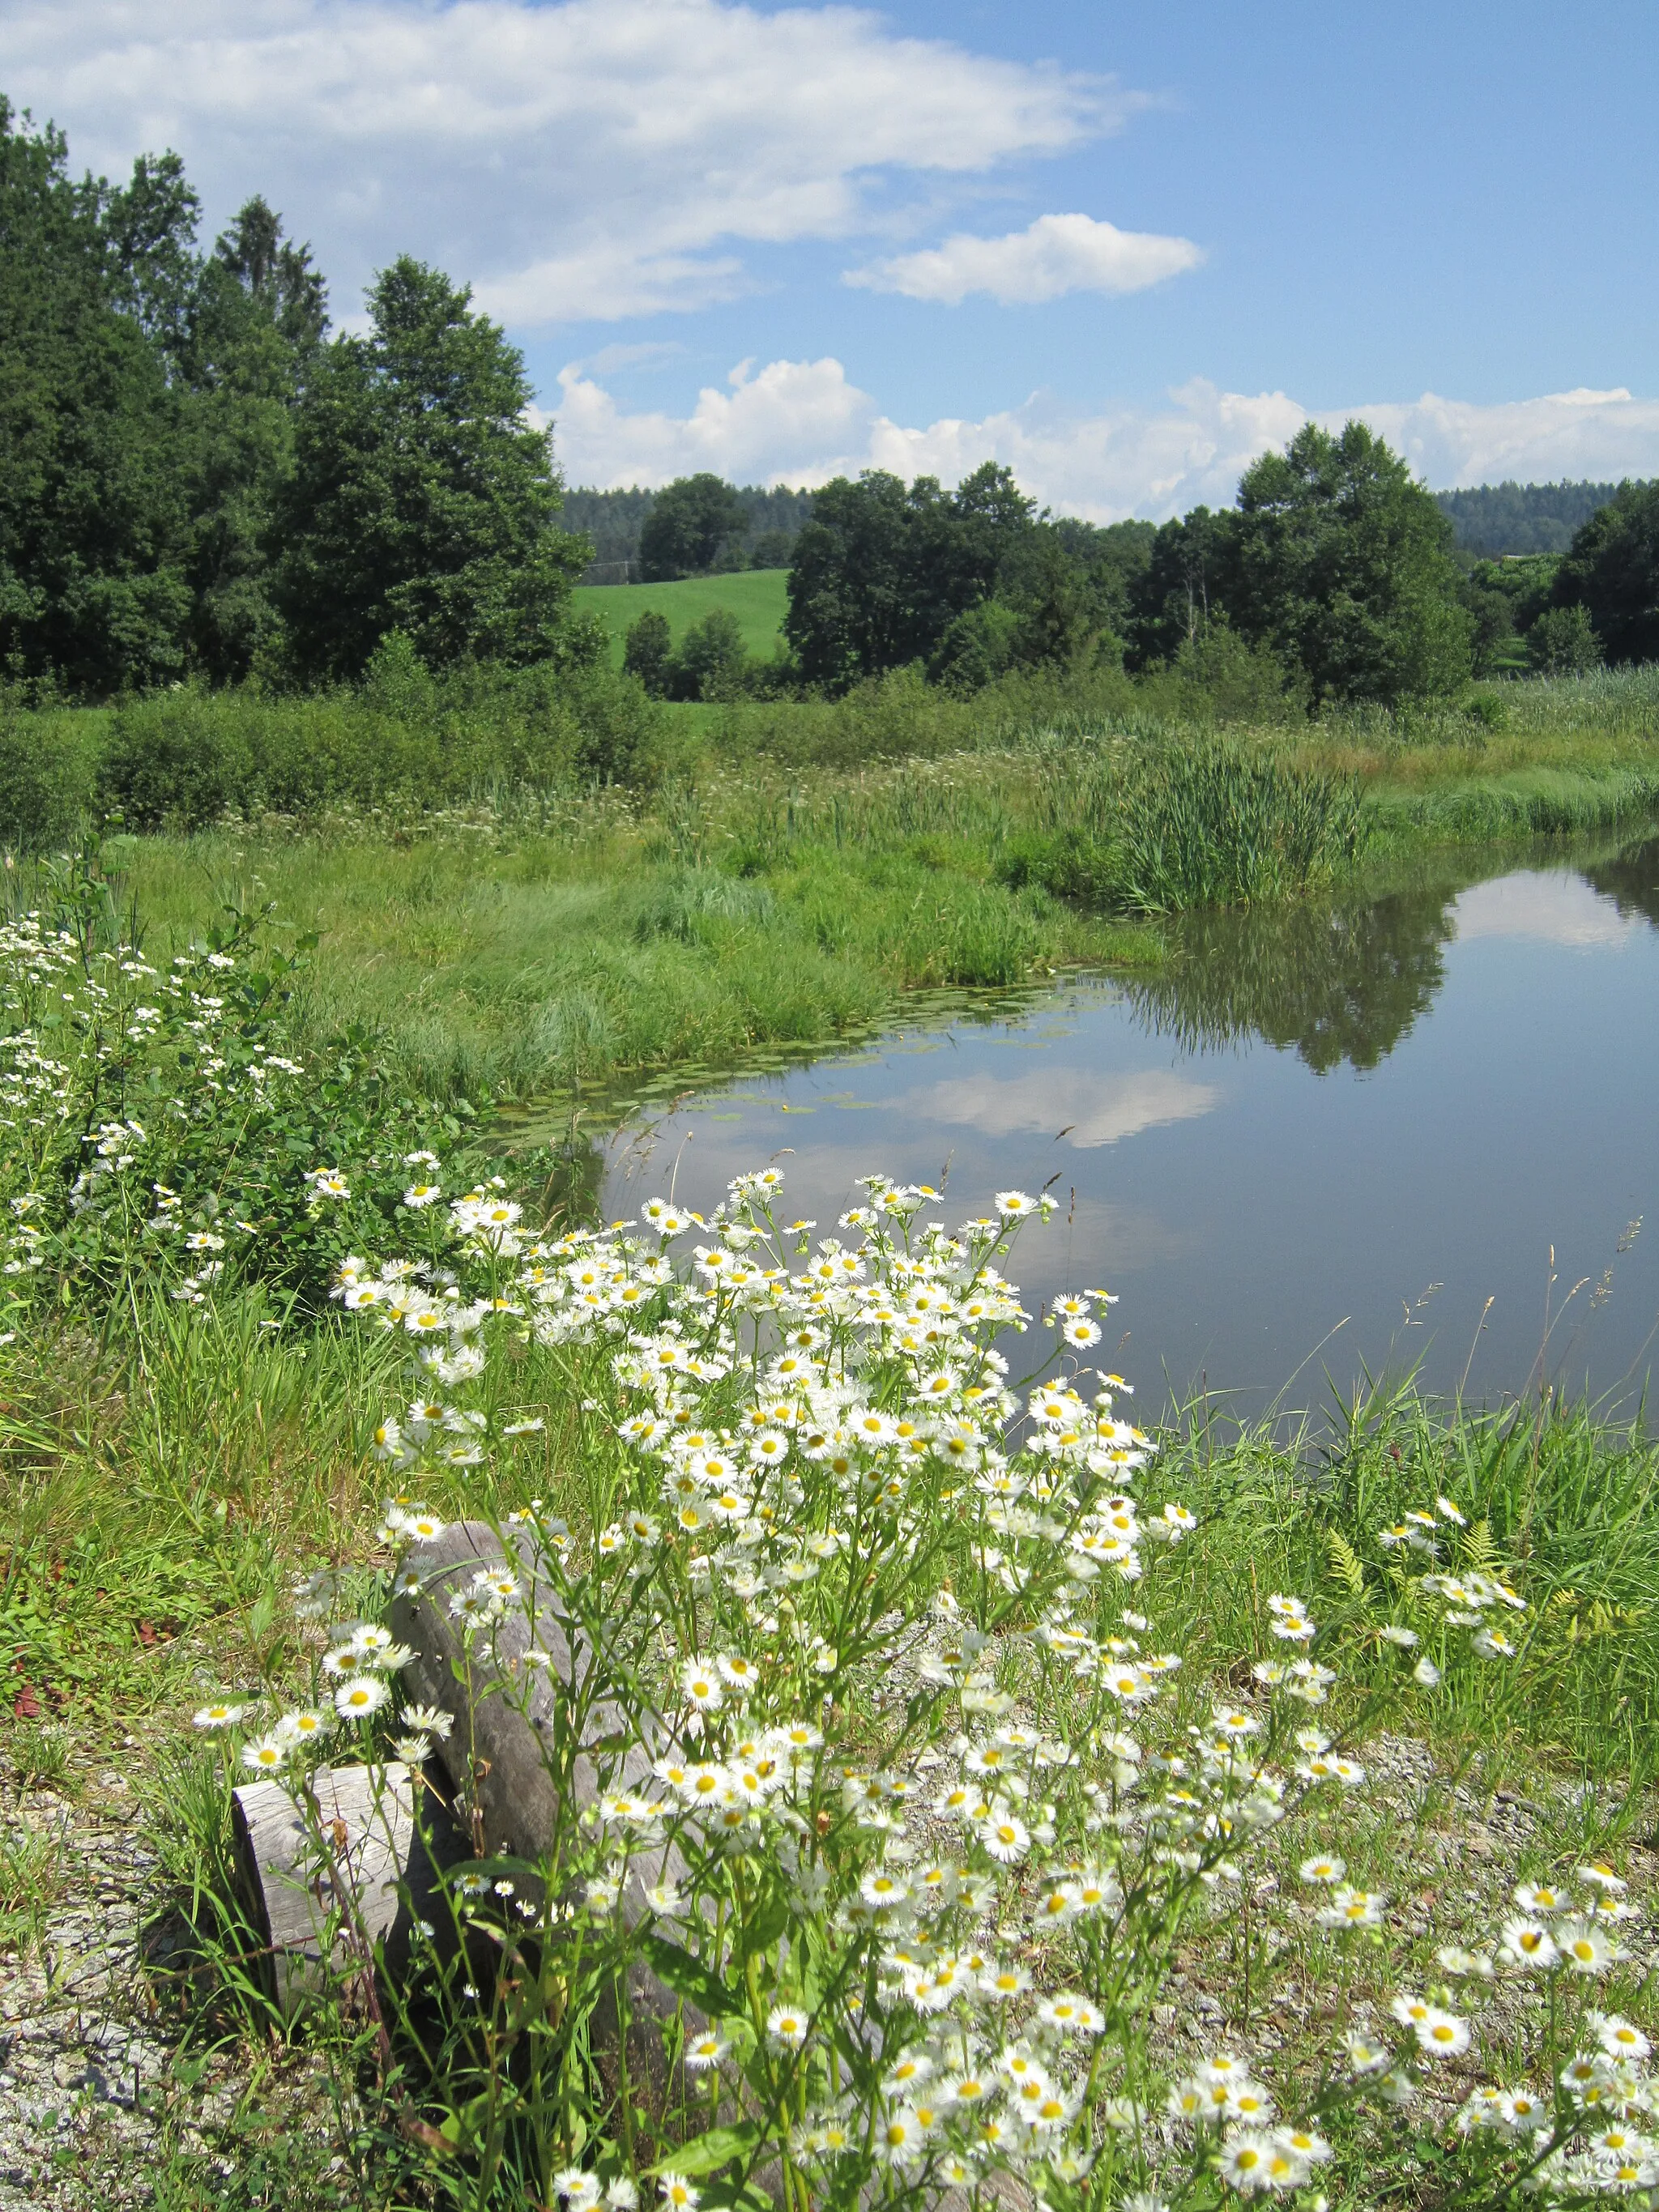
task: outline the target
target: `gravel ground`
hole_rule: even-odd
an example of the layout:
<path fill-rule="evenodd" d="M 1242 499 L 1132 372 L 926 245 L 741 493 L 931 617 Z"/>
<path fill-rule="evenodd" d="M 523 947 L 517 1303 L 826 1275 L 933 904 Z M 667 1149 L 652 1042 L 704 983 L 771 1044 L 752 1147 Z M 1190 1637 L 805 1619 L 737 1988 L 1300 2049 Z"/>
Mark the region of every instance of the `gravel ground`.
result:
<path fill-rule="evenodd" d="M 167 1928 L 153 1924 L 164 1894 L 131 1780 L 111 1768 L 77 1778 L 71 1795 L 36 1788 L 21 1797 L 0 1763 L 0 1828 L 28 1831 L 55 1845 L 54 1899 L 46 1911 L 38 1938 L 0 1959 L 0 2212 L 106 2212 L 155 2203 L 160 2188 L 170 2204 L 214 2203 L 252 2142 L 274 2128 L 298 2127 L 316 2149 L 315 2168 L 329 2165 L 325 2130 L 331 2119 L 314 2069 L 304 2061 L 246 2051 L 179 2067 L 180 2026 L 159 2000 L 154 1967 L 166 1957 Z M 238 2116 L 258 2067 L 258 2112 L 249 2130 Z"/>

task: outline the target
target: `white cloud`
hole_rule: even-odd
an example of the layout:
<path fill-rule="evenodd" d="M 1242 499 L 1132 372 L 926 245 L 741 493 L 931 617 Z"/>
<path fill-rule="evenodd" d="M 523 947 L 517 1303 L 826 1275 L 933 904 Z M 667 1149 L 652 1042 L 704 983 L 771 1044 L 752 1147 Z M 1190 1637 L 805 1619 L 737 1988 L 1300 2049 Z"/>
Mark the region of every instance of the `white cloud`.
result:
<path fill-rule="evenodd" d="M 1204 258 L 1199 246 L 1184 238 L 1125 231 L 1080 213 L 1039 216 L 1025 230 L 992 239 L 957 233 L 939 247 L 903 255 L 844 273 L 848 285 L 954 306 L 971 294 L 985 293 L 1004 305 L 1036 305 L 1081 289 L 1119 295 L 1143 289 L 1197 265 Z"/>
<path fill-rule="evenodd" d="M 1134 514 L 1161 518 L 1200 503 L 1230 504 L 1243 470 L 1263 450 L 1285 444 L 1311 411 L 1284 392 L 1232 394 L 1196 378 L 1155 407 L 1115 405 L 1093 412 L 1060 407 L 1044 394 L 977 419 L 944 416 L 920 427 L 899 424 L 848 378 L 841 362 L 830 357 L 734 371 L 726 388 L 705 387 L 689 415 L 623 411 L 600 383 L 573 367 L 562 373 L 556 437 L 568 482 L 603 486 L 658 483 L 702 468 L 741 481 L 811 484 L 871 466 L 954 482 L 988 457 L 1008 464 L 1024 489 L 1057 510 L 1104 522 Z M 1415 403 L 1361 404 L 1316 415 L 1332 428 L 1357 415 L 1374 425 L 1437 487 L 1492 481 L 1659 475 L 1659 402 L 1619 390 L 1476 405 L 1425 394 Z"/>
<path fill-rule="evenodd" d="M 1002 1138 L 1022 1133 L 1064 1134 L 1072 1147 L 1092 1149 L 1122 1140 L 1149 1128 L 1206 1115 L 1221 1102 L 1220 1090 L 1164 1069 L 1106 1075 L 1086 1070 L 1046 1066 L 1009 1079 L 989 1075 L 954 1078 L 910 1091 L 890 1102 L 890 1108 L 909 1121 L 968 1127 L 986 1136 Z"/>
<path fill-rule="evenodd" d="M 568 483 L 603 486 L 659 483 L 706 468 L 737 481 L 823 481 L 831 475 L 865 465 L 874 421 L 873 404 L 848 380 L 839 362 L 826 359 L 813 362 L 774 362 L 755 374 L 734 370 L 726 390 L 705 386 L 687 418 L 656 410 L 624 414 L 600 383 L 571 368 L 560 373 L 561 398 L 554 411 L 556 451 Z"/>
<path fill-rule="evenodd" d="M 1598 893 L 1582 876 L 1560 871 L 1517 872 L 1471 888 L 1459 895 L 1451 910 L 1457 940 L 1489 937 L 1535 939 L 1576 950 L 1624 945 L 1639 929 L 1635 916 L 1621 915 L 1613 899 Z"/>
<path fill-rule="evenodd" d="M 175 146 L 220 220 L 255 189 L 283 209 L 296 234 L 313 237 L 344 308 L 372 266 L 408 249 L 474 278 L 483 303 L 516 323 L 640 314 L 732 298 L 749 283 L 735 246 L 851 236 L 871 228 L 876 191 L 888 223 L 921 184 L 933 192 L 1016 159 L 1057 155 L 1118 125 L 1138 102 L 1107 79 L 972 53 L 945 40 L 900 37 L 873 12 L 815 5 L 772 11 L 707 0 L 13 0 L 0 14 L 0 76 L 11 97 L 70 131 L 73 159 L 115 172 L 142 149 Z"/>
<path fill-rule="evenodd" d="M 1603 480 L 1659 473 L 1659 402 L 1635 398 L 1626 387 L 1601 391 L 1582 388 L 1535 398 L 1483 404 L 1449 400 L 1429 392 L 1412 403 L 1372 404 L 1358 411 L 1437 488 L 1501 481 Z"/>

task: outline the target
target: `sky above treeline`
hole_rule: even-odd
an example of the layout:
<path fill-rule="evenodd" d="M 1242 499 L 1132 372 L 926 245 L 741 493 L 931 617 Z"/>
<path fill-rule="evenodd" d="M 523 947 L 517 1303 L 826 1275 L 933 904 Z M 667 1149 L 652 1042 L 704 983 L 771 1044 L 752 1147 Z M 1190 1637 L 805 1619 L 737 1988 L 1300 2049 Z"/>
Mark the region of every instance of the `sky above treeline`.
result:
<path fill-rule="evenodd" d="M 703 467 L 742 482 L 811 483 L 870 465 L 953 478 L 991 456 L 1054 507 L 1107 520 L 1230 500 L 1242 467 L 1306 419 L 1362 415 L 1407 453 L 1431 485 L 1659 474 L 1659 13 L 1650 0 L 1316 5 L 1279 0 L 906 0 L 884 9 L 641 0 L 0 0 L 0 91 L 69 132 L 73 165 L 117 174 L 142 150 L 178 149 L 204 198 L 210 232 L 260 190 L 316 252 L 338 321 L 351 325 L 372 270 L 407 250 L 465 279 L 523 349 L 568 482 L 648 484 Z"/>

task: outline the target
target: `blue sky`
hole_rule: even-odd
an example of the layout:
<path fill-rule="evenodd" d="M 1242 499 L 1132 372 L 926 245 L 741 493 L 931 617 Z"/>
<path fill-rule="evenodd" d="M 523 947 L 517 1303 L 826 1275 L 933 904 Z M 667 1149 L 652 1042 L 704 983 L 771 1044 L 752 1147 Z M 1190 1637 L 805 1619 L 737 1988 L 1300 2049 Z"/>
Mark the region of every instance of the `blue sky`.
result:
<path fill-rule="evenodd" d="M 849 290 L 837 281 L 849 258 L 840 246 L 805 242 L 750 257 L 765 292 L 689 319 L 672 336 L 685 352 L 612 381 L 647 392 L 719 375 L 742 356 L 836 355 L 907 420 L 994 410 L 1041 385 L 1083 406 L 1112 397 L 1149 402 L 1196 374 L 1240 392 L 1284 387 L 1318 409 L 1437 391 L 1487 403 L 1579 386 L 1656 386 L 1648 372 L 1659 351 L 1659 19 L 1652 5 L 1399 5 L 1076 4 L 1076 0 L 950 6 L 913 3 L 884 11 L 895 27 L 984 52 L 1111 76 L 1150 103 L 1115 131 L 1058 157 L 1018 161 L 974 180 L 933 229 L 1010 230 L 1048 210 L 1080 210 L 1130 230 L 1182 234 L 1205 251 L 1201 268 L 1126 299 L 1085 293 L 1013 310 L 981 297 L 951 308 Z M 537 367 L 553 376 L 570 349 L 554 337 L 532 342 Z"/>
<path fill-rule="evenodd" d="M 313 244 L 345 316 L 373 266 L 406 248 L 468 277 L 521 344 L 573 481 L 651 481 L 705 465 L 745 479 L 805 480 L 869 463 L 953 476 L 994 452 L 1054 504 L 1104 517 L 1226 496 L 1242 464 L 1304 418 L 1364 411 L 1436 483 L 1659 471 L 1656 10 L 1648 4 L 1330 6 L 911 0 L 880 11 L 664 0 L 10 0 L 0 17 L 0 88 L 68 128 L 76 160 L 115 171 L 143 146 L 177 145 L 204 191 L 210 225 L 262 189 Z"/>

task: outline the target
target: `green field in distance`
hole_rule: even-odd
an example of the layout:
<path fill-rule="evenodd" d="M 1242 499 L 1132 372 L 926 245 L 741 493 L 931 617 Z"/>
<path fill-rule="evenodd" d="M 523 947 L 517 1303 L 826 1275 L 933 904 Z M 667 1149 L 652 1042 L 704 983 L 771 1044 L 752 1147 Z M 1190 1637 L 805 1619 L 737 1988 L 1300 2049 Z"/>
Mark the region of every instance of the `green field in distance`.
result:
<path fill-rule="evenodd" d="M 578 586 L 572 596 L 578 611 L 598 615 L 611 635 L 613 664 L 621 666 L 626 630 L 647 610 L 666 616 L 676 646 L 687 629 L 716 608 L 728 608 L 740 621 L 748 652 L 764 659 L 771 658 L 787 607 L 787 568 L 719 574 L 666 583 Z"/>

